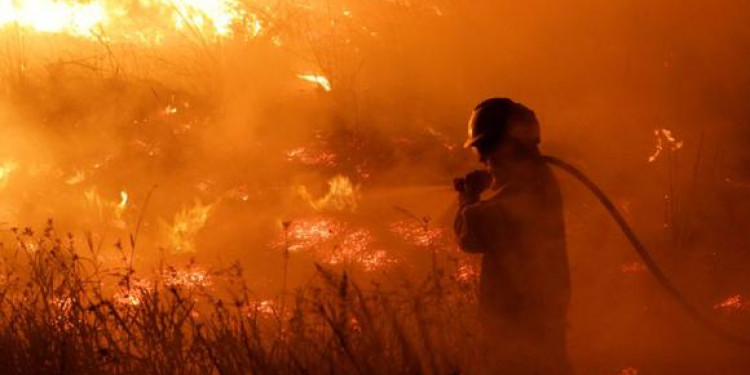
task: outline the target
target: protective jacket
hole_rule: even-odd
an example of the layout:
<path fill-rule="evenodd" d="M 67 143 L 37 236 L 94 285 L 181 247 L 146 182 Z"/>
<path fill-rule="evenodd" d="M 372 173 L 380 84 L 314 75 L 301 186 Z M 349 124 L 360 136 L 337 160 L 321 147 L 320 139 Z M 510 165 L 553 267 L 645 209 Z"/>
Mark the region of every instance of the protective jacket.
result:
<path fill-rule="evenodd" d="M 514 348 L 505 351 L 513 361 L 523 361 L 525 356 L 527 363 L 515 366 L 529 369 L 523 372 L 513 367 L 514 373 L 540 373 L 539 365 L 546 368 L 547 373 L 569 373 L 565 351 L 565 333 L 570 292 L 569 266 L 566 250 L 562 200 L 558 182 L 546 163 L 541 160 L 532 164 L 521 179 L 516 179 L 499 188 L 491 198 L 480 201 L 476 200 L 462 201 L 455 222 L 455 232 L 460 248 L 466 252 L 483 254 L 479 298 L 482 313 L 489 330 L 502 337 L 504 343 Z"/>

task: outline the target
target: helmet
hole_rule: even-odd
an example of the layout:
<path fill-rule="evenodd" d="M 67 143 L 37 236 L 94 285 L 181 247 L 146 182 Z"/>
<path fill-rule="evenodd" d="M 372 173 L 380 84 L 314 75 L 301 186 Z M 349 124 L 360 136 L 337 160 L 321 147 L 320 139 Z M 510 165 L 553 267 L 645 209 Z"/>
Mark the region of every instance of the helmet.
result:
<path fill-rule="evenodd" d="M 464 145 L 466 147 L 476 147 L 480 149 L 489 149 L 507 137 L 524 146 L 535 147 L 540 143 L 539 123 L 533 111 L 521 104 L 506 98 L 492 98 L 483 101 L 475 107 L 468 124 L 468 138 Z"/>

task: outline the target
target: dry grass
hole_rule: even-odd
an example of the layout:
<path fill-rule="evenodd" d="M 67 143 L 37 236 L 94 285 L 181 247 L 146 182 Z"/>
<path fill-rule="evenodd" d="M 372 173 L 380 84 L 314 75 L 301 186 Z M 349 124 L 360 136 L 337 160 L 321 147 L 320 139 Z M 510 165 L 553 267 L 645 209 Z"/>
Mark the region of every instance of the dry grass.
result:
<path fill-rule="evenodd" d="M 174 268 L 162 267 L 155 273 L 158 277 L 144 278 L 129 265 L 127 250 L 122 249 L 123 261 L 121 267 L 104 267 L 97 259 L 97 249 L 92 245 L 80 253 L 72 236 L 58 236 L 51 223 L 40 234 L 28 229 L 12 229 L 15 239 L 3 244 L 2 283 L 0 290 L 0 365 L 4 374 L 444 374 L 470 372 L 477 355 L 470 305 L 471 291 L 443 277 L 389 291 L 375 283 L 365 290 L 349 279 L 346 273 L 339 273 L 319 267 L 317 281 L 296 292 L 286 311 L 277 300 L 267 304 L 258 303 L 244 282 L 241 268 L 237 266 L 209 273 L 212 283 L 170 281 L 168 275 L 176 273 Z"/>

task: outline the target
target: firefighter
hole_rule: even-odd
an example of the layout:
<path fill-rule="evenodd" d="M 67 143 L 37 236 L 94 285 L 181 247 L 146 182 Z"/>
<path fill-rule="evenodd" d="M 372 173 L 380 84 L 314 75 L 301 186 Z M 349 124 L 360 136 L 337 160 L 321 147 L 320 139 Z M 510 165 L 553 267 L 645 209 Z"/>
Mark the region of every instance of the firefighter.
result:
<path fill-rule="evenodd" d="M 459 246 L 464 252 L 482 254 L 479 294 L 480 313 L 487 340 L 489 373 L 513 374 L 568 375 L 573 373 L 567 357 L 566 344 L 567 314 L 570 296 L 570 282 L 561 195 L 558 183 L 539 151 L 539 124 L 534 111 L 507 98 L 493 98 L 484 101 L 475 108 L 469 121 L 469 137 L 465 146 L 473 149 L 485 168 L 468 174 L 455 182 L 460 204 L 455 221 L 455 231 Z"/>

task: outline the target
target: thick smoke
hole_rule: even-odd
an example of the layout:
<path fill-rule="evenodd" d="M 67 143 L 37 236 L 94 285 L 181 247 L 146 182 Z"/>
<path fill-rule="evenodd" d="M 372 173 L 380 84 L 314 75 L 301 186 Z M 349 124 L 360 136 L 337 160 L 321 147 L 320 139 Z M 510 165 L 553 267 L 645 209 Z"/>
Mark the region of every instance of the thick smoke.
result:
<path fill-rule="evenodd" d="M 363 1 L 243 3 L 249 15 L 232 35 L 220 36 L 201 28 L 164 31 L 159 43 L 122 36 L 117 32 L 145 27 L 142 35 L 155 35 L 170 14 L 128 7 L 136 23 L 106 27 L 90 35 L 36 32 L 10 23 L 0 28 L 0 66 L 2 70 L 0 118 L 0 229 L 39 225 L 51 217 L 59 229 L 110 244 L 139 230 L 137 258 L 144 264 L 153 264 L 163 257 L 180 260 L 191 257 L 219 266 L 240 258 L 254 283 L 274 294 L 281 284 L 282 248 L 293 246 L 290 282 L 301 285 L 309 278 L 313 261 L 342 265 L 354 258 L 362 260 L 362 277 L 388 272 L 421 276 L 430 270 L 430 254 L 422 244 L 437 236 L 446 250 L 453 203 L 451 179 L 478 167 L 470 153 L 461 148 L 469 110 L 484 97 L 508 96 L 534 109 L 542 122 L 543 150 L 579 165 L 610 193 L 667 271 L 697 304 L 709 311 L 729 295 L 750 295 L 745 249 L 750 175 L 747 149 L 750 85 L 750 29 L 746 27 L 750 4 L 742 1 L 530 1 Z M 614 373 L 630 365 L 668 374 L 692 367 L 691 373 L 742 373 L 736 349 L 722 344 L 693 324 L 661 293 L 609 219 L 585 191 L 562 175 L 566 200 L 569 250 L 574 274 L 574 303 L 571 321 L 571 351 L 585 373 Z M 370 249 L 320 255 L 304 246 L 319 239 L 335 249 Z M 283 243 L 285 221 L 295 243 Z M 729 317 L 726 325 L 741 332 L 737 319 Z M 367 268 L 380 262 L 388 266 L 373 272 Z"/>

